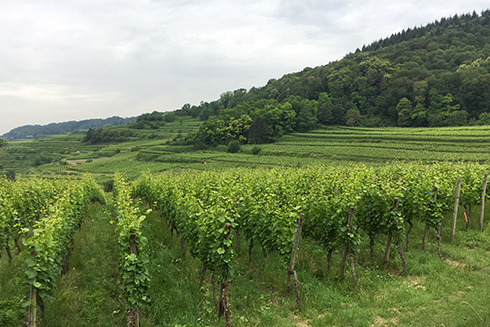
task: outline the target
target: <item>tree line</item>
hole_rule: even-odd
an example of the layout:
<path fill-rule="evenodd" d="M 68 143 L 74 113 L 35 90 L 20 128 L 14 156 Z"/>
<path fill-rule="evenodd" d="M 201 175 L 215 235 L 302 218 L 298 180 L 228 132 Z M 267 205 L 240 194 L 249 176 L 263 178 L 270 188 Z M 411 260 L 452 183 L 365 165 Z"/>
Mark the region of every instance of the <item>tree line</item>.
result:
<path fill-rule="evenodd" d="M 204 122 L 199 132 L 187 140 L 194 143 L 218 144 L 236 140 L 246 143 L 257 143 L 270 142 L 279 136 L 295 131 L 308 131 L 319 124 L 376 127 L 390 126 L 423 127 L 457 126 L 490 124 L 490 11 L 486 10 L 480 14 L 474 13 L 445 18 L 423 27 L 408 29 L 383 40 L 376 41 L 347 55 L 341 60 L 313 68 L 306 67 L 302 72 L 287 74 L 279 79 L 272 79 L 263 87 L 253 87 L 249 90 L 241 89 L 224 93 L 217 100 L 196 105 L 185 104 L 176 114 L 198 117 Z"/>

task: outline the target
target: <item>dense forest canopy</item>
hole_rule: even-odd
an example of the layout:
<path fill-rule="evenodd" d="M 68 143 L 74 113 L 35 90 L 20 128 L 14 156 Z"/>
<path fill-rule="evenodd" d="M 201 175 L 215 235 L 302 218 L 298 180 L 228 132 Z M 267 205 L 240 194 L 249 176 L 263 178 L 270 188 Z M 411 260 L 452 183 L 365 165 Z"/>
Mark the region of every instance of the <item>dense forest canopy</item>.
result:
<path fill-rule="evenodd" d="M 410 28 L 357 50 L 338 61 L 314 68 L 306 68 L 300 72 L 288 74 L 279 79 L 272 79 L 263 87 L 253 87 L 249 90 L 240 89 L 222 94 L 218 100 L 196 106 L 186 104 L 175 114 L 199 117 L 204 122 L 199 132 L 189 141 L 193 143 L 216 144 L 226 144 L 232 140 L 238 140 L 244 143 L 259 143 L 272 141 L 277 137 L 293 131 L 308 131 L 319 124 L 330 125 L 367 126 L 404 126 L 409 127 L 438 126 L 457 126 L 481 124 L 490 124 L 490 11 L 486 10 L 479 15 L 475 12 L 442 19 L 423 27 Z"/>

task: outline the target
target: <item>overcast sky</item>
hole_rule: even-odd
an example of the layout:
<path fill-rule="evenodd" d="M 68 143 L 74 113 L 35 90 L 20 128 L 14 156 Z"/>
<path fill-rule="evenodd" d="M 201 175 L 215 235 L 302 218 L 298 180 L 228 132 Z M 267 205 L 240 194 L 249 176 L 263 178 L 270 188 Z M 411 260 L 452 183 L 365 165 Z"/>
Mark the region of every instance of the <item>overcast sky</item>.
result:
<path fill-rule="evenodd" d="M 225 0 L 0 0 L 0 135 L 18 126 L 113 116 L 135 116 L 145 112 L 174 110 L 186 103 L 197 104 L 201 101 L 213 101 L 226 91 L 265 85 L 269 79 L 341 59 L 344 55 L 374 41 L 410 27 L 425 25 L 437 19 L 475 11 L 479 13 L 490 7 L 488 1 L 472 0 L 267 0 Z"/>

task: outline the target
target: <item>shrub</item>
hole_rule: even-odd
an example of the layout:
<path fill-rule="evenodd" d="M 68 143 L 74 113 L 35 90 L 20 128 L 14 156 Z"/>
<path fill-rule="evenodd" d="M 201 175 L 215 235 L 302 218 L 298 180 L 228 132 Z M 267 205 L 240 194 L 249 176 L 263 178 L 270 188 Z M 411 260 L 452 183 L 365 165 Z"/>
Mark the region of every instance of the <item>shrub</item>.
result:
<path fill-rule="evenodd" d="M 103 183 L 103 187 L 105 192 L 112 192 L 113 190 L 113 188 L 114 180 L 110 180 L 108 181 L 107 181 Z"/>
<path fill-rule="evenodd" d="M 167 113 L 163 116 L 163 120 L 167 122 L 171 122 L 175 121 L 176 117 L 175 118 L 175 113 L 173 112 L 169 112 Z"/>
<path fill-rule="evenodd" d="M 259 154 L 258 153 L 261 151 L 261 147 L 257 146 L 253 146 L 252 150 L 251 151 L 253 155 Z"/>
<path fill-rule="evenodd" d="M 36 158 L 32 165 L 34 166 L 38 166 L 50 163 L 52 162 L 52 158 L 47 157 L 43 156 Z"/>
<path fill-rule="evenodd" d="M 236 140 L 232 140 L 234 141 L 230 141 L 228 145 L 228 152 L 231 153 L 235 153 L 239 151 L 240 149 L 240 142 Z"/>
<path fill-rule="evenodd" d="M 12 170 L 10 170 L 6 172 L 5 177 L 10 180 L 13 181 L 17 180 L 16 179 L 16 172 Z"/>

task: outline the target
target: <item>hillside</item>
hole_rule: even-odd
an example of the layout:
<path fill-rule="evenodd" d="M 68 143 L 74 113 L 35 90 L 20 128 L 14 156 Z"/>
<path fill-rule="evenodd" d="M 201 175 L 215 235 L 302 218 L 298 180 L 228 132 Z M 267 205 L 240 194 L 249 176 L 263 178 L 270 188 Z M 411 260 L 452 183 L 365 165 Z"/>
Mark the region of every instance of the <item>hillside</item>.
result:
<path fill-rule="evenodd" d="M 79 131 L 84 131 L 90 129 L 123 125 L 135 121 L 136 117 L 127 118 L 123 118 L 116 116 L 104 119 L 89 119 L 78 121 L 72 121 L 57 123 L 52 123 L 45 125 L 27 125 L 18 127 L 13 129 L 1 136 L 7 140 L 24 139 L 38 139 L 54 135 L 61 135 Z"/>
<path fill-rule="evenodd" d="M 410 28 L 387 38 L 372 43 L 347 55 L 341 60 L 313 68 L 306 68 L 300 72 L 288 74 L 279 79 L 271 79 L 264 87 L 253 87 L 249 90 L 241 89 L 221 94 L 220 99 L 195 106 L 186 104 L 176 113 L 200 118 L 205 124 L 190 142 L 211 145 L 228 143 L 232 140 L 238 140 L 243 143 L 259 143 L 270 142 L 280 136 L 295 131 L 304 132 L 310 130 L 319 124 L 373 127 L 391 126 L 414 127 L 427 127 L 481 125 L 490 123 L 490 10 L 480 13 L 474 13 L 445 18 L 423 27 Z"/>
<path fill-rule="evenodd" d="M 0 174 L 16 173 L 23 174 L 59 175 L 92 173 L 98 176 L 98 182 L 110 181 L 115 171 L 124 172 L 128 177 L 137 178 L 143 171 L 160 172 L 170 170 L 220 170 L 239 167 L 261 168 L 270 167 L 296 167 L 326 164 L 347 165 L 357 162 L 362 162 L 369 165 L 383 165 L 387 163 L 401 161 L 432 162 L 475 162 L 484 163 L 490 161 L 490 155 L 487 150 L 490 146 L 490 126 L 422 128 L 369 128 L 336 126 L 283 136 L 273 143 L 259 145 L 245 144 L 240 145 L 238 151 L 234 153 L 229 152 L 229 146 L 223 145 L 205 149 L 199 149 L 191 145 L 176 145 L 174 140 L 179 140 L 182 135 L 197 132 L 200 123 L 198 118 L 182 117 L 156 130 L 138 130 L 124 142 L 105 144 L 90 144 L 82 141 L 83 135 L 55 136 L 40 140 L 20 141 L 12 141 L 0 148 Z M 124 126 L 111 128 L 123 132 L 131 130 Z"/>

